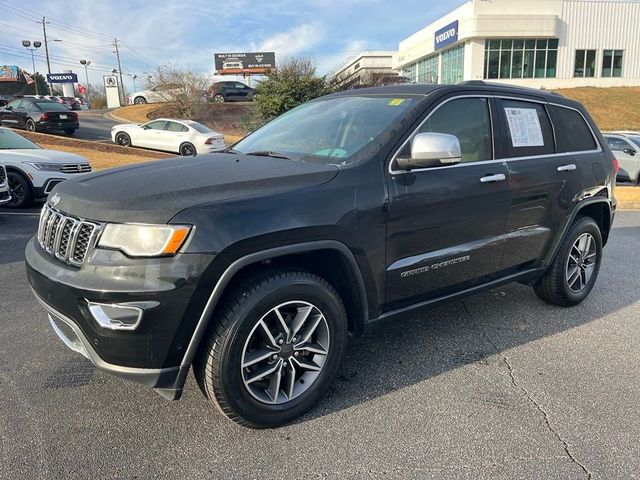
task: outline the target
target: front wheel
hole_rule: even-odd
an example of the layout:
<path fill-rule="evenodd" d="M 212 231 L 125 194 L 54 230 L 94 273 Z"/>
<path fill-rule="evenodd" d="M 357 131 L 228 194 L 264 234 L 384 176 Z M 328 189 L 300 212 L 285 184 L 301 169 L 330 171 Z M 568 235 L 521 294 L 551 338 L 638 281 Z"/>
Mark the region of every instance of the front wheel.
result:
<path fill-rule="evenodd" d="M 131 139 L 129 135 L 123 132 L 120 132 L 116 134 L 115 139 L 115 143 L 121 146 L 123 146 L 127 147 L 131 146 Z"/>
<path fill-rule="evenodd" d="M 547 271 L 534 285 L 534 289 L 539 298 L 549 303 L 561 306 L 568 307 L 579 304 L 588 296 L 594 285 L 600 268 L 602 257 L 602 237 L 599 227 L 591 217 L 579 217 L 572 226 L 562 242 L 554 260 Z"/>
<path fill-rule="evenodd" d="M 220 407 L 227 417 L 245 426 L 256 428 L 275 427 L 295 419 L 311 408 L 325 393 L 337 375 L 343 359 L 347 336 L 347 319 L 342 301 L 331 285 L 318 276 L 301 270 L 267 274 L 238 289 L 225 301 L 226 307 L 213 319 L 207 343 L 202 347 L 194 366 L 196 377 L 206 396 Z"/>
<path fill-rule="evenodd" d="M 33 195 L 31 186 L 26 178 L 22 174 L 13 171 L 7 172 L 8 184 L 11 196 L 11 200 L 5 204 L 10 208 L 21 208 L 29 206 L 33 200 Z"/>

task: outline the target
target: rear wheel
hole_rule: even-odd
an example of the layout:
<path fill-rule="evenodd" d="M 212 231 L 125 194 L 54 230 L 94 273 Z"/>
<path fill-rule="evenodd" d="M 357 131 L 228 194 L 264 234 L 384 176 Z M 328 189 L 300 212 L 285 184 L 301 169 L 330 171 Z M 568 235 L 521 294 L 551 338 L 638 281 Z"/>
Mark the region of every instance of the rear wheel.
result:
<path fill-rule="evenodd" d="M 64 129 L 64 133 L 68 135 L 73 135 L 75 133 L 75 129 Z"/>
<path fill-rule="evenodd" d="M 340 367 L 345 351 L 347 335 L 347 321 L 343 304 L 336 291 L 323 279 L 307 272 L 288 271 L 268 274 L 235 291 L 225 302 L 226 306 L 212 321 L 209 338 L 201 350 L 194 366 L 196 377 L 206 396 L 216 404 L 227 417 L 245 426 L 254 428 L 275 427 L 297 418 L 313 406 L 325 393 L 333 381 Z"/>
<path fill-rule="evenodd" d="M 180 155 L 183 156 L 195 156 L 197 152 L 196 153 L 196 149 L 194 145 L 190 143 L 185 143 L 180 146 L 179 151 Z"/>
<path fill-rule="evenodd" d="M 121 146 L 125 146 L 126 147 L 131 146 L 131 139 L 129 135 L 123 132 L 120 132 L 116 134 L 115 139 L 115 143 L 116 143 Z"/>
<path fill-rule="evenodd" d="M 134 104 L 146 104 L 147 102 L 147 101 L 144 97 L 140 96 L 134 98 Z"/>
<path fill-rule="evenodd" d="M 32 202 L 33 198 L 33 194 L 31 186 L 29 182 L 22 174 L 10 170 L 7 174 L 9 187 L 11 196 L 11 200 L 5 206 L 12 208 L 21 208 L 29 206 Z"/>
<path fill-rule="evenodd" d="M 31 118 L 27 119 L 25 123 L 25 127 L 27 131 L 34 132 L 36 131 L 36 127 L 35 123 Z"/>
<path fill-rule="evenodd" d="M 589 217 L 579 217 L 574 223 L 565 237 L 558 251 L 554 260 L 547 271 L 533 287 L 539 298 L 549 303 L 567 307 L 577 305 L 587 297 L 594 286 L 600 267 L 602 256 L 602 238 L 600 230 L 595 221 Z"/>
<path fill-rule="evenodd" d="M 219 93 L 214 95 L 213 100 L 216 103 L 224 103 L 226 100 L 223 94 L 222 94 Z"/>

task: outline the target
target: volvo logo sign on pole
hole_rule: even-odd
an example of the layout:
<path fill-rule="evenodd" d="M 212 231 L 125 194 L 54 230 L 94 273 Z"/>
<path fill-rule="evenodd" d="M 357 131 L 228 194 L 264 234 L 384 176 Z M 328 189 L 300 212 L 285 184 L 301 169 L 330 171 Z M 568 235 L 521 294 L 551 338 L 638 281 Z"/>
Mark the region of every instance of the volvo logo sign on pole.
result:
<path fill-rule="evenodd" d="M 447 46 L 454 43 L 458 41 L 458 19 L 450 24 L 440 29 L 435 32 L 434 49 L 437 50 Z"/>
<path fill-rule="evenodd" d="M 73 73 L 56 73 L 54 74 L 47 74 L 47 81 L 50 83 L 77 83 L 77 74 Z"/>

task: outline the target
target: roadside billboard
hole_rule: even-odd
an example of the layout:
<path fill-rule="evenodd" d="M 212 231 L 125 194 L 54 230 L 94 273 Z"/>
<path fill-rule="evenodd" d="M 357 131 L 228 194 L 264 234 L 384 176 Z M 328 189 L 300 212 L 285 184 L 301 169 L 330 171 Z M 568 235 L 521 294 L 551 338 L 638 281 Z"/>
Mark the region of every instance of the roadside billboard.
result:
<path fill-rule="evenodd" d="M 257 74 L 264 74 L 270 69 L 275 68 L 275 52 L 245 52 L 243 53 L 218 53 L 214 54 L 215 68 L 219 75 Z"/>
<path fill-rule="evenodd" d="M 0 65 L 0 82 L 18 82 L 18 67 L 15 65 Z"/>

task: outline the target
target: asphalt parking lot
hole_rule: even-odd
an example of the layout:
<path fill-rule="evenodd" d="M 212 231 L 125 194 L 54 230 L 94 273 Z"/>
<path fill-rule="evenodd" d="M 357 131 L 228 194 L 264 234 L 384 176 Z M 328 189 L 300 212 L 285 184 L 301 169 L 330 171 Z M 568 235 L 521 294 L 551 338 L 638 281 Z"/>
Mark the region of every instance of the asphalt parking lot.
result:
<path fill-rule="evenodd" d="M 191 376 L 183 400 L 169 403 L 150 390 L 97 371 L 55 337 L 29 289 L 24 273 L 23 248 L 37 226 L 37 217 L 0 214 L 0 327 L 0 479 L 102 478 L 266 478 L 638 478 L 640 470 L 640 212 L 619 212 L 596 287 L 587 301 L 574 309 L 561 309 L 542 304 L 527 286 L 510 285 L 369 329 L 363 337 L 352 340 L 343 372 L 328 396 L 300 422 L 278 429 L 259 431 L 245 429 L 225 420 L 201 395 Z"/>

